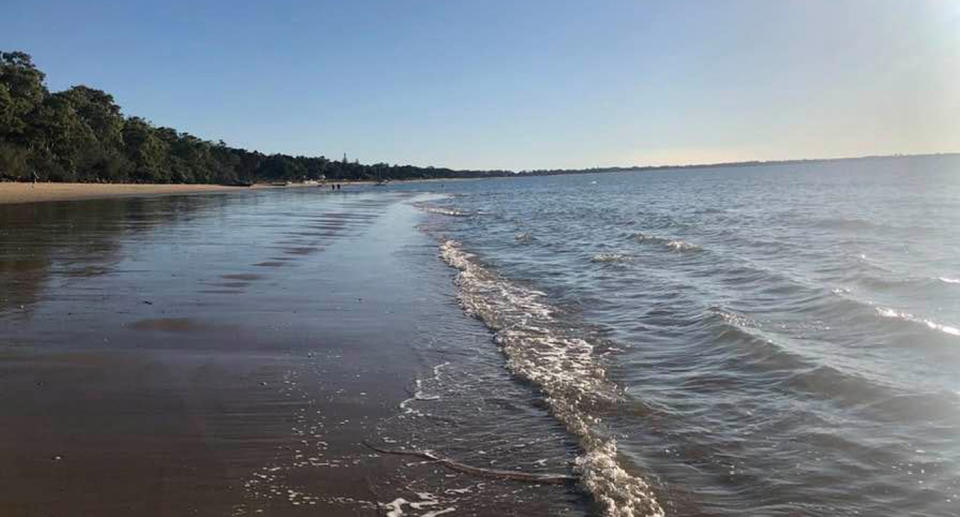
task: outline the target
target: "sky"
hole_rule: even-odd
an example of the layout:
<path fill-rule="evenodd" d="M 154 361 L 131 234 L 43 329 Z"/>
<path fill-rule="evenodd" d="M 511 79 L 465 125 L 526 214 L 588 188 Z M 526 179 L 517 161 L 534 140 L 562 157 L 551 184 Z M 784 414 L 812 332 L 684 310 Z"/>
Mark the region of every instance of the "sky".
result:
<path fill-rule="evenodd" d="M 940 0 L 661 1 L 455 0 L 245 1 L 241 0 L 85 1 L 0 0 L 0 49 L 30 52 L 54 92 L 80 83 L 112 93 L 125 113 L 230 145 L 268 152 L 355 158 L 364 163 L 382 162 L 484 169 L 576 168 L 960 151 L 960 1 Z"/>

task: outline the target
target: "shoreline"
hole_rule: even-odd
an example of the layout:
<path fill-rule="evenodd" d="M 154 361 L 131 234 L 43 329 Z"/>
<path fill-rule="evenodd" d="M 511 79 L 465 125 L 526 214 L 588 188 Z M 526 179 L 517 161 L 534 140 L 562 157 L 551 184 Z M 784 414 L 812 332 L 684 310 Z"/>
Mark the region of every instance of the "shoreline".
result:
<path fill-rule="evenodd" d="M 0 502 L 0 515 L 278 515 L 379 515 L 392 509 L 413 515 L 457 511 L 468 514 L 586 515 L 590 499 L 570 486 L 520 483 L 510 479 L 482 479 L 438 465 L 370 451 L 364 441 L 386 449 L 430 449 L 471 467 L 541 473 L 568 473 L 576 446 L 540 404 L 538 392 L 513 380 L 483 323 L 467 317 L 451 297 L 452 270 L 437 257 L 437 242 L 418 228 L 426 216 L 412 203 L 426 196 L 420 192 L 365 188 L 344 196 L 292 185 L 247 196 L 157 196 L 140 203 L 112 202 L 0 206 L 0 227 L 9 228 L 0 262 L 0 381 L 5 419 L 0 434 Z"/>
<path fill-rule="evenodd" d="M 0 205 L 63 201 L 129 197 L 148 197 L 225 192 L 245 192 L 256 190 L 290 188 L 325 188 L 332 184 L 339 184 L 345 186 L 372 186 L 377 182 L 366 180 L 340 181 L 294 183 L 283 185 L 275 185 L 268 183 L 258 183 L 251 186 L 239 186 L 208 184 L 158 184 L 112 183 L 10 182 L 0 182 Z M 391 180 L 387 185 L 426 182 L 463 181 L 463 178 L 429 179 Z"/>
<path fill-rule="evenodd" d="M 108 198 L 171 195 L 216 192 L 246 191 L 252 188 L 205 184 L 120 184 L 39 182 L 35 183 L 5 182 L 0 184 L 0 205 L 57 201 L 67 201 Z"/>

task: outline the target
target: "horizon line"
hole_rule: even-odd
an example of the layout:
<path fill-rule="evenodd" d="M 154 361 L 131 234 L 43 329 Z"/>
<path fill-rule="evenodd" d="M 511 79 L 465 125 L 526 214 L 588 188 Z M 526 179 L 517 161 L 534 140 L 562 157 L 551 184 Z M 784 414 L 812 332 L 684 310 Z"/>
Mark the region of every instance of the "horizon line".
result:
<path fill-rule="evenodd" d="M 912 158 L 960 155 L 960 151 L 941 151 L 936 152 L 903 154 L 905 153 L 810 158 L 792 158 L 765 160 L 752 160 L 682 164 L 642 165 L 608 166 L 601 166 L 581 168 L 526 169 L 511 172 L 518 174 L 545 173 L 607 172 L 664 169 L 721 167 L 732 166 L 754 166 L 799 163 L 892 158 Z M 479 170 L 477 169 L 453 169 L 457 170 Z M 485 169 L 491 171 L 496 169 Z"/>

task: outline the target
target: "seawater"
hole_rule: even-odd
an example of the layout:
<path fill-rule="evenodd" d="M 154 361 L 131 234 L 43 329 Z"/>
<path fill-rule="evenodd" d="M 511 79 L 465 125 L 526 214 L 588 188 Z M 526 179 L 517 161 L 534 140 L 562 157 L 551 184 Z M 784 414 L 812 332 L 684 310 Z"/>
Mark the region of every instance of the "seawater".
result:
<path fill-rule="evenodd" d="M 531 385 L 548 410 L 577 445 L 573 466 L 599 513 L 617 515 L 957 515 L 960 508 L 960 156 L 937 156 L 498 179 L 390 187 L 434 192 L 439 195 L 421 204 L 426 221 L 421 228 L 437 240 L 437 254 L 455 270 L 454 292 L 465 313 L 482 321 L 491 332 L 489 342 L 473 345 L 496 347 L 514 380 Z M 523 421 L 510 421 L 512 432 L 522 437 Z"/>

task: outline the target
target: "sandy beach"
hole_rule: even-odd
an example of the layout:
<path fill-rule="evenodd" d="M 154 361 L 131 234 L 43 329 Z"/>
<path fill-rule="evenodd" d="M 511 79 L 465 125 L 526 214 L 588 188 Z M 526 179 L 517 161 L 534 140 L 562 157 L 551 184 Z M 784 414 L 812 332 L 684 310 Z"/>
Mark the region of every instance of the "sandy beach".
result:
<path fill-rule="evenodd" d="M 413 193 L 381 191 L 330 192 L 306 188 L 276 188 L 241 196 L 205 195 L 109 198 L 65 203 L 0 204 L 0 409 L 0 515 L 377 515 L 402 506 L 406 516 L 448 511 L 536 514 L 582 513 L 583 495 L 567 488 L 477 478 L 409 457 L 378 454 L 363 445 L 363 440 L 391 448 L 428 448 L 481 467 L 567 472 L 572 447 L 528 387 L 513 384 L 484 326 L 464 315 L 452 297 L 451 270 L 438 259 L 436 243 L 414 228 L 422 220 Z M 503 441 L 502 422 L 521 417 L 538 425 L 536 444 Z M 190 187 L 160 189 L 161 193 L 204 192 Z M 474 389 L 460 389 L 470 375 L 481 375 Z M 130 186 L 138 193 L 159 193 L 150 186 Z M 444 390 L 437 380 L 458 379 Z"/>
<path fill-rule="evenodd" d="M 187 194 L 247 190 L 247 187 L 235 187 L 220 185 L 196 184 L 114 184 L 82 183 L 40 183 L 3 182 L 0 185 L 0 204 L 6 204 L 108 198 Z"/>
<path fill-rule="evenodd" d="M 375 185 L 373 181 L 360 180 L 356 181 L 332 181 L 325 183 L 308 182 L 304 183 L 291 183 L 281 186 L 265 183 L 253 185 L 249 187 L 206 184 L 139 184 L 67 183 L 40 182 L 36 183 L 16 182 L 0 182 L 0 205 L 38 202 L 131 197 L 151 197 L 155 196 L 197 194 L 223 192 L 243 192 L 253 190 L 284 188 L 318 188 L 329 189 L 330 184 L 338 184 L 344 187 Z M 467 181 L 463 179 L 426 179 L 422 180 L 396 180 L 392 183 L 446 182 Z"/>

